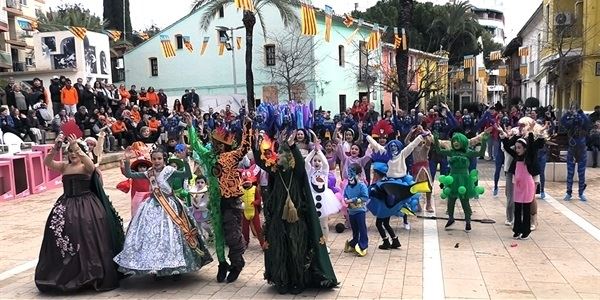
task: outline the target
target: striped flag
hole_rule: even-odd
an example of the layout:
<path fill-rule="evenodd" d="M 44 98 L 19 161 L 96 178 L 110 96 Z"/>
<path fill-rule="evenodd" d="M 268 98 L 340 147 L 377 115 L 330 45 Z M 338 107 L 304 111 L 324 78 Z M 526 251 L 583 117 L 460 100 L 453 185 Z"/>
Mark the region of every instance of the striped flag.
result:
<path fill-rule="evenodd" d="M 519 72 L 521 75 L 521 76 L 525 77 L 527 74 L 528 68 L 527 64 L 521 64 L 519 68 Z"/>
<path fill-rule="evenodd" d="M 160 36 L 161 40 L 161 47 L 163 51 L 163 53 L 166 58 L 170 58 L 176 56 L 176 54 L 173 46 L 168 35 L 162 35 Z"/>
<path fill-rule="evenodd" d="M 520 47 L 518 51 L 519 56 L 524 57 L 529 55 L 529 47 L 527 46 L 523 47 Z"/>
<path fill-rule="evenodd" d="M 72 34 L 81 39 L 84 39 L 86 35 L 87 31 L 87 29 L 83 27 L 77 27 L 69 26 L 68 29 Z"/>
<path fill-rule="evenodd" d="M 496 51 L 494 51 L 490 52 L 490 59 L 491 61 L 495 61 L 500 60 L 502 55 L 500 50 Z"/>
<path fill-rule="evenodd" d="M 236 43 L 237 49 L 241 49 L 242 45 L 242 37 L 236 37 Z"/>
<path fill-rule="evenodd" d="M 332 17 L 333 13 L 333 9 L 329 6 L 326 5 L 325 8 L 325 15 L 326 13 L 325 20 L 325 38 L 324 38 L 326 42 L 329 42 L 331 37 Z"/>
<path fill-rule="evenodd" d="M 343 22 L 347 28 L 353 25 L 354 21 L 353 17 L 350 15 L 346 13 L 345 12 Z"/>
<path fill-rule="evenodd" d="M 456 78 L 461 81 L 464 79 L 464 69 L 462 68 L 460 68 L 457 73 L 457 77 Z"/>
<path fill-rule="evenodd" d="M 190 39 L 190 36 L 183 36 L 183 41 L 186 48 L 191 52 L 193 52 L 193 46 Z"/>
<path fill-rule="evenodd" d="M 220 42 L 222 43 L 219 44 L 218 55 L 221 56 L 224 54 L 225 47 L 225 43 Z"/>
<path fill-rule="evenodd" d="M 204 36 L 203 41 L 201 48 L 201 55 L 203 55 L 204 54 L 207 47 L 209 41 L 209 37 L 205 37 Z"/>
<path fill-rule="evenodd" d="M 254 11 L 254 5 L 253 0 L 234 0 L 234 2 L 235 6 L 239 9 L 250 11 Z"/>
<path fill-rule="evenodd" d="M 397 49 L 401 47 L 402 45 L 402 39 L 399 35 L 398 32 L 398 28 L 396 27 L 394 27 L 394 47 Z"/>
<path fill-rule="evenodd" d="M 473 68 L 475 65 L 475 57 L 473 55 L 469 55 L 464 57 L 464 68 Z"/>
<path fill-rule="evenodd" d="M 358 18 L 357 27 L 351 34 L 347 39 L 346 42 L 349 45 L 352 41 L 354 37 L 358 32 L 363 23 L 363 20 Z"/>
<path fill-rule="evenodd" d="M 145 32 L 139 32 L 137 35 L 143 40 L 147 40 L 151 37 Z"/>
<path fill-rule="evenodd" d="M 487 74 L 485 67 L 482 67 L 478 68 L 478 77 L 480 78 L 484 78 L 488 75 Z"/>
<path fill-rule="evenodd" d="M 121 31 L 113 30 L 107 30 L 108 35 L 116 42 L 117 41 L 120 39 L 122 34 Z"/>
<path fill-rule="evenodd" d="M 303 3 L 302 6 L 301 10 L 302 32 L 303 35 L 313 36 L 317 34 L 317 30 L 315 12 L 313 7 Z"/>
<path fill-rule="evenodd" d="M 373 30 L 370 35 L 366 46 L 369 51 L 372 51 L 377 49 L 379 45 L 380 39 L 379 27 L 377 23 L 373 25 Z"/>
<path fill-rule="evenodd" d="M 407 51 L 408 49 L 408 42 L 406 32 L 404 28 L 402 28 L 402 39 L 401 37 L 402 45 L 402 50 Z"/>
<path fill-rule="evenodd" d="M 499 77 L 506 77 L 507 75 L 507 67 L 505 66 L 499 66 L 498 69 L 499 73 Z"/>

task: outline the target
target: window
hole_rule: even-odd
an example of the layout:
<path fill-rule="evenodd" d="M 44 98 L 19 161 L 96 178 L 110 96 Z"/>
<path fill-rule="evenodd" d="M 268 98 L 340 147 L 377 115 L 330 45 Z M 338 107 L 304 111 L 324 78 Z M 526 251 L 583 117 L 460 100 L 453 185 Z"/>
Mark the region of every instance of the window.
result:
<path fill-rule="evenodd" d="M 218 14 L 219 18 L 224 18 L 224 8 L 222 5 L 219 9 L 219 10 Z"/>
<path fill-rule="evenodd" d="M 31 57 L 26 57 L 25 60 L 26 65 L 28 66 L 32 66 L 33 64 L 33 58 Z"/>
<path fill-rule="evenodd" d="M 27 0 L 20 0 L 20 4 L 24 6 L 27 6 Z"/>
<path fill-rule="evenodd" d="M 151 76 L 158 76 L 158 62 L 156 57 L 151 57 L 153 58 L 149 58 L 151 74 Z"/>
<path fill-rule="evenodd" d="M 177 49 L 183 49 L 183 36 L 181 34 L 177 34 L 176 36 L 175 34 L 176 39 L 176 43 Z"/>
<path fill-rule="evenodd" d="M 271 44 L 263 46 L 265 47 L 265 61 L 267 66 L 275 66 L 276 62 L 275 49 L 275 45 Z"/>
<path fill-rule="evenodd" d="M 339 66 L 344 67 L 345 65 L 345 52 L 344 47 L 343 45 L 339 45 L 338 48 L 338 62 Z"/>

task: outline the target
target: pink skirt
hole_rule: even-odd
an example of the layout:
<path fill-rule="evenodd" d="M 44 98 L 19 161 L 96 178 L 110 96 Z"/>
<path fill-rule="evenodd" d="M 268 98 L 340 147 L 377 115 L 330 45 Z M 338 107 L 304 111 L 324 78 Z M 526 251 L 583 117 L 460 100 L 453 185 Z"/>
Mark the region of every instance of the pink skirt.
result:
<path fill-rule="evenodd" d="M 515 173 L 513 177 L 513 198 L 514 202 L 519 203 L 531 203 L 534 198 L 536 190 L 536 186 L 533 177 L 529 173 L 525 164 L 523 161 L 518 161 L 516 164 Z"/>

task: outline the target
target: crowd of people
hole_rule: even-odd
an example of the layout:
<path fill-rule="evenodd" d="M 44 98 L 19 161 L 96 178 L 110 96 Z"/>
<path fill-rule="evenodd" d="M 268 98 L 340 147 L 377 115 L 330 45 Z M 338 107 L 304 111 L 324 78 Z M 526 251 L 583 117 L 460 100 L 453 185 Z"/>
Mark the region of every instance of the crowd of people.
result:
<path fill-rule="evenodd" d="M 512 227 L 514 238 L 526 240 L 537 227 L 537 199 L 545 199 L 544 169 L 557 133 L 566 135 L 568 177 L 564 201 L 573 199 L 573 175 L 577 168 L 579 200 L 586 201 L 585 188 L 586 147 L 595 148 L 594 167 L 597 163 L 600 106 L 589 116 L 573 107 L 558 119 L 552 107 L 527 107 L 519 103 L 506 107 L 499 103 L 491 107 L 475 106 L 453 113 L 445 103 L 434 105 L 427 110 L 401 110 L 394 106 L 380 115 L 366 97 L 338 114 L 301 104 L 272 105 L 265 102 L 250 112 L 243 105 L 237 113 L 227 106 L 222 112 L 200 111 L 200 99 L 194 90 L 189 91 L 170 108 L 162 90 L 116 87 L 98 82 L 91 86 L 79 80 L 73 86 L 67 78 L 54 78 L 48 92 L 57 115 L 47 122 L 49 108 L 45 107 L 45 89 L 34 80 L 33 93 L 22 93 L 17 83 L 6 87 L 8 107 L 0 109 L 1 129 L 42 143 L 44 136 L 30 129 L 53 130 L 58 134 L 53 151 L 61 151 L 66 146 L 68 162 L 53 161 L 54 154 L 45 158 L 46 166 L 62 173 L 65 192 L 53 207 L 46 225 L 35 281 L 40 291 L 71 291 L 90 287 L 97 290 L 115 289 L 121 277 L 136 275 L 170 276 L 177 280 L 181 274 L 196 271 L 213 260 L 206 244 L 214 245 L 218 263 L 217 282 L 235 282 L 245 266 L 244 254 L 253 233 L 265 254 L 265 279 L 281 293 L 299 293 L 308 288 L 330 288 L 338 285 L 328 248 L 329 217 L 340 213 L 346 222 L 333 225 L 339 234 L 350 228 L 353 234 L 345 243 L 344 251 L 363 258 L 368 252 L 367 212 L 373 214 L 382 242 L 378 249 L 396 249 L 401 247 L 399 234 L 390 225 L 390 217 L 401 217 L 405 230 L 410 230 L 409 216 L 421 211 L 426 214 L 433 214 L 432 193 L 439 185 L 439 196 L 447 201 L 447 229 L 455 225 L 454 205 L 459 200 L 464 212 L 465 232 L 472 231 L 470 201 L 485 192 L 478 184 L 477 162 L 486 156 L 495 166 L 493 196 L 497 197 L 502 170 L 505 175 L 506 225 Z M 132 196 L 132 219 L 125 235 L 121 217 L 104 194 L 98 163 L 101 152 L 125 149 L 121 171 L 127 179 L 117 187 Z M 61 133 L 63 124 L 74 121 L 87 136 L 66 136 Z M 23 114 L 38 122 L 27 130 L 17 129 L 15 121 Z M 76 228 L 63 225 L 82 224 Z"/>

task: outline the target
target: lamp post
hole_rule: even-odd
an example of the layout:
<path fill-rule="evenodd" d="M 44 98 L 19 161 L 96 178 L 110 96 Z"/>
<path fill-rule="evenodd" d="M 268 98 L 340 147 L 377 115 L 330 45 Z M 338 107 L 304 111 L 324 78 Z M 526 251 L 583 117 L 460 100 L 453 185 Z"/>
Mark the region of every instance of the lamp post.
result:
<path fill-rule="evenodd" d="M 231 51 L 232 55 L 233 82 L 234 88 L 234 94 L 237 94 L 237 80 L 236 73 L 235 52 L 235 48 L 234 41 L 235 43 L 234 31 L 240 29 L 244 28 L 244 26 L 232 27 L 216 26 L 216 29 L 220 32 L 225 32 L 226 39 L 227 40 L 223 41 L 223 37 L 220 36 L 221 41 L 219 42 L 226 42 L 226 47 L 228 51 Z M 231 35 L 227 36 L 226 32 L 229 31 Z M 231 41 L 231 43 L 230 44 L 227 42 Z"/>

